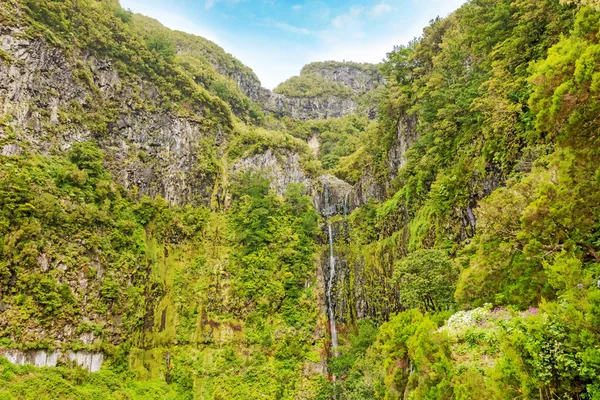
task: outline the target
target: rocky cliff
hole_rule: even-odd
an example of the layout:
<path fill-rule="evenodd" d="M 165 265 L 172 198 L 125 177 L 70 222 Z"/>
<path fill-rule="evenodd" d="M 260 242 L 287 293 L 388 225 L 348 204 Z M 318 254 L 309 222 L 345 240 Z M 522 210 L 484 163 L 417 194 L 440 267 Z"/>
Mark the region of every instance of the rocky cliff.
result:
<path fill-rule="evenodd" d="M 224 142 L 228 126 L 207 127 L 201 118 L 208 113 L 200 110 L 195 116 L 183 117 L 175 111 L 168 111 L 158 108 L 167 101 L 155 83 L 138 77 L 129 76 L 125 80 L 111 59 L 98 57 L 82 51 L 68 53 L 39 39 L 24 38 L 22 29 L 17 27 L 0 27 L 0 49 L 11 60 L 0 63 L 0 108 L 13 133 L 9 135 L 5 132 L 2 139 L 1 154 L 12 155 L 34 150 L 43 154 L 67 150 L 73 142 L 96 141 L 109 155 L 109 164 L 117 181 L 127 187 L 152 196 L 161 195 L 174 204 L 198 201 L 203 202 L 209 201 L 213 188 L 215 176 L 199 170 L 198 165 L 204 162 Z"/>
<path fill-rule="evenodd" d="M 141 15 L 134 15 L 134 21 L 138 30 L 145 36 L 159 34 L 169 38 L 175 45 L 174 51 L 181 62 L 186 65 L 188 57 L 211 66 L 218 74 L 231 80 L 247 98 L 256 103 L 265 111 L 280 117 L 285 116 L 303 120 L 337 118 L 358 112 L 374 114 L 374 103 L 368 96 L 385 82 L 379 72 L 377 65 L 346 62 L 325 62 L 308 64 L 301 71 L 301 76 L 317 76 L 328 82 L 339 84 L 350 89 L 350 95 L 346 96 L 323 94 L 314 95 L 307 92 L 302 92 L 291 95 L 263 88 L 260 81 L 253 71 L 213 42 L 187 33 L 168 30 L 155 20 Z M 194 78 L 210 87 L 216 79 L 192 73 Z M 236 112 L 236 107 L 231 108 Z"/>
<path fill-rule="evenodd" d="M 186 398 L 213 399 L 440 398 L 593 398 L 597 394 L 599 321 L 600 172 L 597 67 L 599 19 L 597 10 L 557 1 L 523 2 L 488 1 L 486 7 L 470 2 L 446 19 L 435 19 L 418 41 L 392 51 L 382 69 L 391 81 L 380 78 L 377 66 L 329 62 L 310 64 L 274 92 L 263 89 L 251 71 L 211 42 L 165 28 L 119 8 L 117 0 L 6 0 L 0 3 L 0 351 L 0 397 L 34 398 L 65 395 L 75 398 Z M 379 117 L 373 120 L 373 98 L 383 85 Z M 257 103 L 276 118 L 264 115 Z"/>
<path fill-rule="evenodd" d="M 302 70 L 299 77 L 295 77 L 281 84 L 275 90 L 275 94 L 264 90 L 261 103 L 265 109 L 280 116 L 289 116 L 300 120 L 338 118 L 360 112 L 374 118 L 375 104 L 371 96 L 385 81 L 379 73 L 377 65 L 346 62 L 323 62 L 308 64 Z"/>
<path fill-rule="evenodd" d="M 376 90 L 380 86 L 386 82 L 378 69 L 378 65 L 365 63 L 339 62 L 330 61 L 328 62 L 317 62 L 308 64 L 302 68 L 301 75 L 317 75 L 329 81 L 340 83 L 350 88 L 354 94 L 363 95 L 368 92 Z"/>
<path fill-rule="evenodd" d="M 320 97 L 295 97 L 264 90 L 262 92 L 263 96 L 260 102 L 264 110 L 270 112 L 279 117 L 289 117 L 301 120 L 338 118 L 357 112 L 358 104 L 353 99 L 334 96 Z"/>

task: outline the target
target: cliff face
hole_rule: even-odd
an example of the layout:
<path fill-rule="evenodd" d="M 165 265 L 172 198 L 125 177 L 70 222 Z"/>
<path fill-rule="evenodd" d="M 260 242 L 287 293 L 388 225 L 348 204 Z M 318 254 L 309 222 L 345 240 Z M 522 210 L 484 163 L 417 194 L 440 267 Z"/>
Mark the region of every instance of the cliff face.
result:
<path fill-rule="evenodd" d="M 264 109 L 279 116 L 287 116 L 301 120 L 337 118 L 357 113 L 367 114 L 373 119 L 376 105 L 367 97 L 385 82 L 376 65 L 339 62 L 309 63 L 302 70 L 298 79 L 303 82 L 300 86 L 292 79 L 281 84 L 273 93 L 267 90 L 263 90 L 260 102 Z M 347 94 L 341 95 L 338 90 L 333 91 L 322 87 L 328 83 L 332 83 L 348 90 Z"/>
<path fill-rule="evenodd" d="M 303 169 L 300 163 L 300 157 L 297 153 L 288 150 L 276 153 L 269 148 L 266 152 L 242 158 L 234 163 L 230 168 L 229 174 L 233 177 L 239 176 L 246 173 L 257 173 L 266 178 L 270 181 L 270 188 L 280 195 L 283 195 L 290 184 L 295 183 L 304 185 L 309 193 L 312 186 L 312 180 Z"/>
<path fill-rule="evenodd" d="M 267 90 L 262 90 L 261 104 L 265 110 L 274 114 L 279 117 L 285 116 L 300 120 L 321 119 L 339 118 L 348 115 L 353 114 L 357 111 L 358 105 L 353 99 L 340 98 L 335 96 L 325 97 L 293 97 L 281 94 L 277 94 Z"/>
<path fill-rule="evenodd" d="M 386 82 L 378 70 L 378 66 L 374 64 L 366 64 L 338 62 L 317 62 L 306 65 L 302 70 L 300 74 L 313 74 L 321 77 L 329 81 L 341 83 L 351 89 L 354 94 L 361 95 L 376 89 Z"/>
<path fill-rule="evenodd" d="M 200 369 L 214 369 L 222 383 L 224 375 L 218 372 L 224 349 L 245 358 L 250 351 L 275 360 L 275 345 L 244 344 L 246 337 L 288 337 L 302 349 L 285 379 L 275 389 L 272 384 L 247 390 L 251 393 L 288 392 L 297 388 L 303 398 L 314 398 L 316 377 L 326 374 L 325 352 L 321 352 L 326 335 L 320 310 L 321 273 L 313 261 L 314 244 L 310 224 L 302 247 L 285 250 L 287 255 L 307 251 L 306 265 L 284 289 L 292 288 L 302 293 L 301 329 L 287 322 L 276 308 L 271 314 L 276 318 L 265 323 L 269 332 L 245 322 L 253 307 L 239 291 L 241 275 L 232 271 L 243 262 L 235 259 L 244 243 L 229 239 L 231 198 L 227 184 L 246 171 L 266 175 L 276 193 L 283 195 L 290 183 L 303 183 L 309 194 L 317 190 L 298 150 L 282 150 L 268 143 L 249 155 L 236 158 L 227 164 L 227 152 L 243 129 L 233 123 L 229 107 L 205 88 L 230 79 L 252 98 L 258 85 L 244 67 L 222 64 L 207 53 L 202 56 L 215 62 L 209 69 L 193 63 L 197 55 L 181 43 L 175 55 L 150 52 L 130 24 L 98 23 L 98 27 L 116 32 L 127 56 L 137 59 L 137 64 L 125 62 L 113 54 L 84 47 L 56 35 L 53 42 L 16 16 L 9 24 L 0 13 L 0 175 L 3 209 L 1 213 L 0 310 L 0 354 L 16 364 L 32 363 L 41 367 L 75 363 L 95 373 L 106 360 L 115 361 L 115 348 L 127 348 L 123 364 L 140 379 L 158 379 L 169 382 L 172 368 L 189 375 L 183 366 L 197 361 Z M 111 173 L 100 181 L 90 171 L 74 166 L 68 156 L 81 141 L 103 150 L 103 166 Z M 22 183 L 31 177 L 41 186 L 35 171 L 19 176 L 28 162 L 49 163 L 47 184 L 55 184 L 57 194 L 44 187 Z M 28 200 L 13 200 L 30 211 L 10 213 L 3 207 L 11 202 L 15 181 L 31 194 Z M 279 218 L 285 223 L 304 214 L 316 220 L 310 199 L 296 215 L 289 211 Z M 102 9 L 104 2 L 81 3 L 84 10 L 72 19 L 97 11 L 110 17 L 110 9 Z M 191 70 L 199 76 L 186 76 L 178 66 L 178 57 L 192 53 Z M 196 387 L 213 397 L 215 378 L 200 377 Z M 277 301 L 286 302 L 285 309 L 297 311 L 294 298 L 286 295 Z M 27 237 L 18 233 L 26 220 L 35 222 Z M 4 246 L 4 238 L 19 236 L 19 245 Z M 296 243 L 293 237 L 263 255 Z M 287 366 L 271 371 L 267 383 Z M 290 261 L 273 260 L 272 265 L 289 265 Z M 280 133 L 283 144 L 295 139 Z M 294 232 L 301 224 L 297 223 L 283 232 Z M 78 22 L 93 31 L 90 21 Z M 271 200 L 281 207 L 282 196 Z M 267 135 L 257 133 L 259 143 Z M 157 213 L 169 222 L 160 222 Z"/>
<path fill-rule="evenodd" d="M 388 152 L 388 159 L 389 161 L 388 166 L 391 179 L 395 178 L 398 170 L 406 164 L 406 153 L 411 146 L 418 140 L 417 125 L 418 121 L 413 115 L 409 117 L 403 118 L 398 122 L 396 130 L 396 135 L 394 139 L 393 144 Z"/>
<path fill-rule="evenodd" d="M 600 164 L 597 111 L 598 85 L 594 85 L 600 19 L 596 11 L 556 2 L 490 2 L 486 8 L 471 2 L 446 19 L 433 21 L 419 41 L 391 52 L 384 69 L 393 82 L 380 78 L 376 66 L 330 62 L 310 64 L 275 93 L 262 88 L 251 71 L 211 42 L 149 24 L 146 28 L 114 0 L 4 0 L 0 5 L 0 365 L 0 395 L 42 398 L 49 389 L 78 398 L 122 398 L 283 399 L 468 396 L 476 392 L 480 397 L 536 395 L 545 398 L 591 398 L 597 393 L 599 297 L 597 279 L 600 239 Z M 360 114 L 370 111 L 380 85 L 387 86 L 376 122 Z M 10 364 L 56 367 L 61 370 L 19 368 Z M 264 117 L 251 98 L 279 118 Z M 70 369 L 76 364 L 97 375 Z"/>
<path fill-rule="evenodd" d="M 0 104 L 16 133 L 16 137 L 2 139 L 0 152 L 5 155 L 12 155 L 31 150 L 47 155 L 52 149 L 67 150 L 75 142 L 94 140 L 107 152 L 108 166 L 118 183 L 153 197 L 159 195 L 173 204 L 184 204 L 190 202 L 209 204 L 218 178 L 218 171 L 207 172 L 205 166 L 216 156 L 220 156 L 227 141 L 227 127 L 217 125 L 207 129 L 201 111 L 195 116 L 182 117 L 180 113 L 164 109 L 165 102 L 159 88 L 150 81 L 137 77 L 123 79 L 110 59 L 100 59 L 82 50 L 67 54 L 42 40 L 24 38 L 21 28 L 4 26 L 0 32 L 0 49 L 10 57 L 10 62 L 0 63 Z M 253 72 L 210 41 L 177 32 L 177 54 L 200 54 L 221 74 L 232 79 L 249 98 L 260 103 L 266 111 L 299 120 L 337 118 L 358 112 L 356 97 L 293 97 L 263 89 Z M 279 157 L 268 151 L 237 162 L 225 173 L 236 174 L 241 171 L 264 171 L 272 181 L 274 189 L 281 195 L 289 183 L 302 183 L 311 188 L 323 188 L 322 181 L 309 178 L 298 163 L 299 156 L 292 152 Z M 344 85 L 357 97 L 372 92 L 385 82 L 375 65 L 350 63 L 324 62 L 309 64 L 303 68 L 301 75 L 316 75 L 326 80 Z M 390 181 L 404 164 L 406 151 L 417 139 L 415 118 L 399 121 L 396 136 L 387 157 Z M 347 194 L 349 211 L 374 199 L 383 199 L 387 185 L 376 181 L 372 173 L 365 171 L 359 181 Z M 77 114 L 93 113 L 92 102 L 110 105 L 111 111 L 104 119 L 104 129 L 100 132 L 87 124 L 78 123 Z M 160 24 L 144 17 L 139 17 L 143 23 Z M 323 203 L 315 194 L 315 204 Z"/>
<path fill-rule="evenodd" d="M 226 123 L 208 124 L 213 110 L 196 108 L 194 113 L 186 115 L 173 107 L 165 93 L 153 80 L 134 74 L 124 76 L 116 61 L 108 57 L 101 57 L 85 49 L 74 48 L 68 51 L 39 37 L 25 35 L 26 26 L 2 25 L 0 29 L 0 50 L 6 57 L 0 64 L 0 109 L 10 130 L 3 130 L 0 139 L 0 153 L 5 156 L 22 155 L 26 153 L 55 154 L 68 151 L 76 142 L 94 141 L 105 153 L 105 164 L 118 184 L 136 191 L 138 195 L 161 196 L 173 205 L 196 204 L 211 205 L 213 193 L 222 193 L 223 174 L 234 177 L 244 172 L 258 172 L 267 177 L 276 193 L 283 195 L 291 182 L 305 185 L 315 207 L 322 216 L 349 214 L 352 210 L 374 198 L 381 198 L 383 190 L 367 175 L 354 187 L 330 175 L 311 176 L 301 164 L 299 154 L 293 151 L 277 152 L 271 149 L 236 160 L 224 171 L 215 161 L 223 156 L 231 129 Z M 259 81 L 242 66 L 207 47 L 203 55 L 217 71 L 233 79 L 250 98 L 260 100 L 266 109 L 280 116 L 290 116 L 295 119 L 324 119 L 341 117 L 358 111 L 355 100 L 336 97 L 314 98 L 291 97 L 274 93 L 260 87 Z M 346 86 L 356 95 L 374 90 L 382 81 L 375 68 L 360 68 L 353 65 L 308 65 L 303 71 Z M 182 54 L 198 51 L 181 39 L 176 49 Z M 408 144 L 401 144 L 395 158 L 400 159 Z"/>
<path fill-rule="evenodd" d="M 211 66 L 218 74 L 231 80 L 248 99 L 260 105 L 263 110 L 279 117 L 285 116 L 301 120 L 338 118 L 358 112 L 367 113 L 374 113 L 374 105 L 360 99 L 386 82 L 378 71 L 378 65 L 346 62 L 325 62 L 308 64 L 301 71 L 301 76 L 316 76 L 330 82 L 342 85 L 350 90 L 351 96 L 344 96 L 325 94 L 316 96 L 302 93 L 295 95 L 279 94 L 262 87 L 260 81 L 253 71 L 216 44 L 203 38 L 177 31 L 169 31 L 156 20 L 140 15 L 134 15 L 136 29 L 144 35 L 160 34 L 168 36 L 175 45 L 174 51 L 183 63 L 189 57 Z M 211 78 L 195 76 L 198 80 L 211 85 Z"/>
<path fill-rule="evenodd" d="M 152 83 L 141 79 L 124 82 L 110 59 L 99 59 L 82 51 L 68 55 L 59 49 L 51 47 L 41 40 L 22 38 L 22 32 L 17 28 L 0 28 L 0 49 L 10 56 L 11 62 L 0 63 L 0 110 L 7 115 L 15 133 L 12 137 L 3 137 L 0 152 L 5 155 L 15 155 L 29 150 L 47 154 L 54 149 L 67 150 L 75 142 L 94 140 L 108 153 L 110 168 L 118 182 L 128 188 L 137 188 L 141 194 L 164 197 L 174 204 L 196 201 L 205 202 L 210 198 L 215 178 L 197 170 L 196 166 L 215 148 L 222 145 L 225 139 L 223 128 L 208 129 L 196 119 L 180 117 L 176 113 L 150 107 L 139 107 L 142 102 L 161 104 L 161 93 Z M 103 106 L 110 107 L 110 114 L 102 117 L 102 128 L 78 123 L 85 114 L 102 113 Z"/>

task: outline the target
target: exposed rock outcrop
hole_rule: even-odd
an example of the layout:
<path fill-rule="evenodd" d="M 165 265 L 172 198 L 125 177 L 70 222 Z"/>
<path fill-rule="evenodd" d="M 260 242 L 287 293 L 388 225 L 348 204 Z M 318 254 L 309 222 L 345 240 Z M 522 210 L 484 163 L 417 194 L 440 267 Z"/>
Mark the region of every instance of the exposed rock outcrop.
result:
<path fill-rule="evenodd" d="M 266 152 L 243 158 L 235 162 L 230 168 L 230 174 L 234 179 L 242 174 L 247 172 L 260 174 L 271 182 L 271 189 L 280 195 L 284 194 L 289 184 L 294 183 L 300 183 L 305 185 L 309 191 L 312 186 L 311 180 L 304 171 L 300 164 L 300 156 L 296 153 L 286 150 L 276 153 L 269 149 Z"/>
<path fill-rule="evenodd" d="M 385 194 L 385 189 L 375 178 L 371 171 L 366 171 L 359 180 L 352 188 L 350 195 L 350 199 L 349 203 L 355 208 L 366 204 L 371 200 L 383 201 Z"/>
<path fill-rule="evenodd" d="M 4 357 L 12 363 L 18 365 L 33 365 L 37 367 L 56 367 L 61 362 L 72 362 L 90 372 L 96 372 L 100 370 L 104 360 L 104 353 L 95 353 L 84 351 L 73 352 L 69 351 L 63 353 L 59 350 L 54 351 L 38 350 L 25 351 L 14 349 L 8 349 L 4 350 L 0 350 L 0 355 Z"/>
<path fill-rule="evenodd" d="M 200 150 L 201 141 L 206 141 L 212 146 L 219 147 L 224 141 L 224 134 L 219 128 L 209 132 L 199 121 L 181 117 L 170 112 L 141 108 L 135 105 L 140 102 L 159 102 L 159 92 L 152 84 L 142 81 L 125 84 L 109 60 L 100 60 L 87 54 L 77 53 L 70 55 L 40 40 L 28 39 L 18 30 L 3 28 L 0 32 L 0 49 L 11 56 L 12 62 L 0 62 L 0 109 L 7 117 L 16 137 L 12 138 L 0 136 L 0 152 L 5 155 L 18 154 L 24 145 L 45 155 L 54 149 L 66 150 L 75 142 L 94 140 L 107 154 L 108 164 L 118 182 L 129 188 L 137 187 L 141 194 L 160 195 L 176 205 L 191 202 L 208 202 L 214 184 L 213 177 L 204 175 L 195 170 L 194 165 L 203 156 Z M 107 114 L 112 120 L 105 121 L 107 132 L 98 131 L 75 121 L 84 114 L 97 112 L 89 109 L 93 100 L 114 108 L 114 115 Z M 86 82 L 80 76 L 90 77 Z"/>
<path fill-rule="evenodd" d="M 362 94 L 374 90 L 386 81 L 379 72 L 376 64 L 363 64 L 339 62 L 317 62 L 309 64 L 303 68 L 301 74 L 314 74 L 330 81 L 334 82 L 341 83 L 350 88 L 354 94 Z"/>
<path fill-rule="evenodd" d="M 389 161 L 388 166 L 391 180 L 397 176 L 398 170 L 404 166 L 406 162 L 406 153 L 411 146 L 418 140 L 417 126 L 418 122 L 416 116 L 410 116 L 405 118 L 401 118 L 398 123 L 396 130 L 396 137 L 394 143 L 388 153 L 388 159 Z"/>
<path fill-rule="evenodd" d="M 301 75 L 314 75 L 329 81 L 341 84 L 349 88 L 353 96 L 348 97 L 328 96 L 291 96 L 274 93 L 269 90 L 262 88 L 259 93 L 258 100 L 256 100 L 256 88 L 251 86 L 245 87 L 240 86 L 244 92 L 252 99 L 259 102 L 265 111 L 273 113 L 277 116 L 287 116 L 300 120 L 338 118 L 360 111 L 359 101 L 360 97 L 375 90 L 385 81 L 378 71 L 377 65 L 339 62 L 310 63 L 301 70 Z M 370 117 L 374 117 L 371 107 L 366 107 L 362 112 L 368 112 Z"/>
<path fill-rule="evenodd" d="M 350 194 L 352 191 L 352 186 L 342 180 L 330 175 L 323 175 L 316 179 L 315 184 L 315 189 L 313 192 L 313 204 L 321 216 L 345 215 L 349 214 L 354 207 L 349 202 Z"/>
<path fill-rule="evenodd" d="M 358 105 L 355 100 L 342 98 L 334 96 L 326 97 L 292 97 L 274 93 L 265 89 L 263 95 L 261 102 L 264 110 L 273 113 L 278 117 L 287 116 L 292 118 L 301 120 L 339 118 L 357 112 Z"/>

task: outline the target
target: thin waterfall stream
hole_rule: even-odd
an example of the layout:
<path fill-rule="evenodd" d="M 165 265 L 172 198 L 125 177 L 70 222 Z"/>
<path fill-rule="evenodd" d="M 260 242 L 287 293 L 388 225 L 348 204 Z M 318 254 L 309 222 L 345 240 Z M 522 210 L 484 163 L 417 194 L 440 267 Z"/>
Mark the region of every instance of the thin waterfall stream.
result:
<path fill-rule="evenodd" d="M 329 314 L 332 348 L 334 357 L 338 355 L 337 349 L 338 347 L 338 340 L 336 324 L 335 319 L 334 308 L 332 302 L 332 288 L 334 283 L 335 275 L 335 260 L 333 246 L 333 236 L 331 224 L 327 218 L 329 240 L 330 256 L 330 270 L 328 287 L 327 291 L 328 309 Z"/>
<path fill-rule="evenodd" d="M 329 204 L 329 188 L 326 184 L 324 188 L 325 206 L 325 212 L 328 228 L 329 254 L 329 277 L 326 294 L 327 296 L 327 302 L 330 325 L 330 332 L 332 344 L 332 352 L 334 357 L 338 357 L 338 338 L 336 325 L 334 308 L 332 300 L 332 291 L 336 273 L 335 264 L 335 260 L 333 244 L 333 233 L 329 215 L 331 212 Z"/>

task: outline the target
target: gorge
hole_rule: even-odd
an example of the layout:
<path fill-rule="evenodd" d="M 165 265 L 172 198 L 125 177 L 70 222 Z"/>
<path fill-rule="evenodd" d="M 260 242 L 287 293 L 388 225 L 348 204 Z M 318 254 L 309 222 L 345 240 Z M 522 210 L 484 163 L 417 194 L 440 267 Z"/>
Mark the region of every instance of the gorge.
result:
<path fill-rule="evenodd" d="M 0 399 L 91 399 L 600 399 L 600 120 L 600 4 L 596 1 L 470 0 L 446 17 L 432 20 L 418 39 L 390 48 L 380 64 L 328 61 L 311 63 L 272 91 L 264 88 L 253 71 L 210 40 L 164 27 L 158 21 L 123 9 L 117 0 L 1 0 L 0 9 Z"/>

